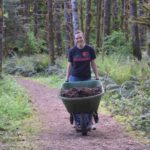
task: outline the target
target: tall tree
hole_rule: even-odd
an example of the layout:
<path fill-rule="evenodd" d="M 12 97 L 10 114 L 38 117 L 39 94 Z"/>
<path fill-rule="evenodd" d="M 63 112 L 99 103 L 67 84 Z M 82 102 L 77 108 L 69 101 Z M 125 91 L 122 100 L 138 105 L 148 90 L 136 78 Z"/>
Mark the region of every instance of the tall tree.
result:
<path fill-rule="evenodd" d="M 138 27 L 137 23 L 134 23 L 134 21 L 131 25 L 131 30 L 132 40 L 133 54 L 138 60 L 141 60 L 142 58 L 141 50 L 140 48 L 139 33 Z M 137 17 L 137 4 L 136 0 L 130 0 L 130 15 L 132 18 Z"/>
<path fill-rule="evenodd" d="M 58 56 L 62 55 L 62 41 L 61 26 L 61 9 L 62 3 L 60 3 L 60 0 L 55 0 L 55 11 L 54 22 L 55 26 L 54 27 L 55 31 L 55 35 L 56 47 L 57 54 Z"/>
<path fill-rule="evenodd" d="M 121 0 L 121 22 L 120 27 L 125 34 L 127 41 L 129 37 L 128 38 L 129 28 L 129 22 L 128 19 L 129 21 L 129 17 L 130 9 L 129 11 L 130 6 L 129 8 L 130 5 L 129 0 Z"/>
<path fill-rule="evenodd" d="M 112 21 L 113 25 L 112 23 L 112 29 L 117 31 L 119 28 L 119 22 L 118 18 L 119 12 L 118 3 L 119 5 L 118 0 L 113 0 L 112 7 L 113 5 L 112 10 Z"/>
<path fill-rule="evenodd" d="M 87 44 L 89 44 L 90 28 L 91 18 L 91 0 L 87 0 L 86 3 L 86 17 L 85 30 L 85 39 Z"/>
<path fill-rule="evenodd" d="M 34 0 L 33 3 L 33 7 L 34 21 L 34 36 L 37 37 L 38 29 L 38 0 Z"/>
<path fill-rule="evenodd" d="M 68 50 L 72 47 L 73 43 L 73 39 L 72 41 L 73 37 L 73 33 L 72 20 L 72 14 L 71 1 L 69 0 L 64 0 L 64 12 L 65 26 L 65 48 L 66 52 L 65 50 L 66 55 L 68 54 Z"/>
<path fill-rule="evenodd" d="M 110 33 L 110 25 L 111 11 L 111 0 L 104 0 L 104 36 L 111 34 Z"/>
<path fill-rule="evenodd" d="M 84 10 L 83 6 L 84 2 L 83 4 L 83 0 L 80 0 L 80 21 L 81 25 L 81 29 L 84 33 L 84 25 L 83 12 L 83 8 Z"/>
<path fill-rule="evenodd" d="M 78 10 L 78 4 L 77 0 L 71 0 L 72 10 L 72 18 L 73 22 L 72 20 L 73 24 L 73 30 L 74 34 L 78 29 L 79 31 L 79 23 Z"/>
<path fill-rule="evenodd" d="M 150 23 L 147 27 L 147 53 L 149 57 L 149 62 L 150 60 Z"/>
<path fill-rule="evenodd" d="M 147 37 L 147 53 L 149 57 L 149 62 L 150 60 L 150 20 L 149 22 L 150 18 L 150 2 L 145 2 L 145 4 L 143 6 L 145 10 L 145 12 L 146 12 L 144 16 L 142 16 L 134 18 L 134 22 L 138 23 L 147 27 L 146 30 L 147 28 L 147 35 L 146 33 Z"/>
<path fill-rule="evenodd" d="M 30 0 L 24 0 L 24 23 L 29 23 L 29 19 L 30 15 L 29 10 L 30 12 Z"/>
<path fill-rule="evenodd" d="M 103 1 L 101 0 L 97 0 L 97 11 L 96 26 L 96 42 L 97 52 L 99 52 L 99 50 L 102 46 L 102 42 L 103 40 L 102 39 L 103 33 L 102 18 L 102 7 Z"/>
<path fill-rule="evenodd" d="M 126 0 L 121 0 L 120 8 L 121 12 L 120 11 L 121 15 L 120 20 L 121 20 L 120 27 L 122 30 L 123 31 L 124 17 L 124 1 Z"/>
<path fill-rule="evenodd" d="M 143 26 L 139 26 L 139 30 L 140 40 L 140 44 L 143 48 L 144 47 L 145 35 L 145 27 Z M 143 9 L 144 0 L 139 0 L 139 16 L 143 16 L 144 14 L 144 7 Z"/>
<path fill-rule="evenodd" d="M 48 3 L 48 46 L 50 58 L 50 64 L 54 65 L 55 64 L 55 60 L 54 45 L 54 33 L 53 26 L 54 28 L 53 21 L 53 0 L 49 0 L 47 1 Z"/>
<path fill-rule="evenodd" d="M 3 50 L 3 0 L 0 0 L 0 79 L 2 75 L 2 64 Z"/>

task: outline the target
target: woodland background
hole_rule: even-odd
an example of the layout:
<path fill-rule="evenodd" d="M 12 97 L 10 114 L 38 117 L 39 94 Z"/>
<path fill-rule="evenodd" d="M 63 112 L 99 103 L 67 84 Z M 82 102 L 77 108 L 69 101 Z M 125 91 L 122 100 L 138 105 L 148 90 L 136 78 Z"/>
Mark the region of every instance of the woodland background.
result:
<path fill-rule="evenodd" d="M 0 77 L 1 75 L 0 84 L 0 119 L 4 121 L 0 125 L 0 130 L 9 131 L 15 129 L 22 119 L 31 115 L 32 111 L 29 105 L 28 97 L 23 90 L 19 87 L 15 81 L 14 76 L 18 76 L 31 77 L 31 79 L 48 85 L 54 87 L 59 87 L 64 81 L 68 50 L 74 45 L 73 37 L 73 33 L 79 29 L 83 31 L 85 35 L 86 43 L 94 47 L 97 55 L 96 61 L 100 76 L 106 91 L 103 100 L 102 107 L 106 109 L 115 116 L 130 130 L 138 131 L 143 136 L 148 139 L 150 138 L 150 2 L 147 0 L 54 0 L 0 0 Z M 17 102 L 21 99 L 21 103 Z"/>

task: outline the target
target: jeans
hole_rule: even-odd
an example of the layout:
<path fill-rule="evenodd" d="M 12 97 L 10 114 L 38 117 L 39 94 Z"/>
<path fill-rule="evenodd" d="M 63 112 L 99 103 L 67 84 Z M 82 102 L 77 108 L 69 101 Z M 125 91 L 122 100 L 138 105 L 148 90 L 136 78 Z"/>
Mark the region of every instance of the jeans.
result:
<path fill-rule="evenodd" d="M 92 78 L 85 79 L 77 77 L 70 75 L 69 78 L 69 82 L 82 81 L 86 81 L 91 79 Z"/>
<path fill-rule="evenodd" d="M 69 82 L 83 81 L 91 80 L 89 79 L 91 78 L 87 79 L 81 79 L 81 78 L 70 75 L 69 78 Z M 75 122 L 76 125 L 80 125 L 80 114 L 77 113 L 76 115 L 75 113 L 73 114 Z M 90 119 L 91 121 L 91 114 L 87 113 L 85 114 L 87 119 L 87 124 L 89 121 Z"/>

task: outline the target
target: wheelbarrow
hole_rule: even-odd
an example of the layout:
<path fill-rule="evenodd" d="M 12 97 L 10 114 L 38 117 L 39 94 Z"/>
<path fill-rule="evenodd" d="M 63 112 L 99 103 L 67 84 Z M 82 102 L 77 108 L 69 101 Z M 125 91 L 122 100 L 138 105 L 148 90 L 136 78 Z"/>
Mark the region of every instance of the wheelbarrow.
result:
<path fill-rule="evenodd" d="M 91 120 L 89 119 L 87 123 L 87 114 L 94 114 L 92 113 L 97 112 L 99 105 L 101 97 L 104 92 L 104 90 L 102 84 L 100 80 L 87 80 L 89 81 L 85 81 L 67 82 L 62 84 L 61 90 L 66 90 L 71 88 L 86 87 L 90 88 L 101 87 L 102 91 L 101 93 L 93 96 L 83 97 L 79 97 L 69 98 L 61 96 L 61 95 L 59 96 L 65 106 L 67 110 L 70 114 L 80 114 L 80 123 L 82 135 L 87 135 L 87 132 L 90 130 L 86 127 L 88 127 L 88 122 L 89 124 Z"/>

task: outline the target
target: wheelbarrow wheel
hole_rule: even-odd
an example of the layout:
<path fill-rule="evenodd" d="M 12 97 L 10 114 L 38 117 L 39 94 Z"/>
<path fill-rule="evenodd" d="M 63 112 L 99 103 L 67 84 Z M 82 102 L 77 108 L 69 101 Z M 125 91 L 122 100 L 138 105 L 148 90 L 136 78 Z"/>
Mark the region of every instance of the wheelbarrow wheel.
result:
<path fill-rule="evenodd" d="M 87 119 L 85 114 L 81 113 L 80 116 L 80 122 L 82 135 L 85 136 L 87 135 Z"/>

